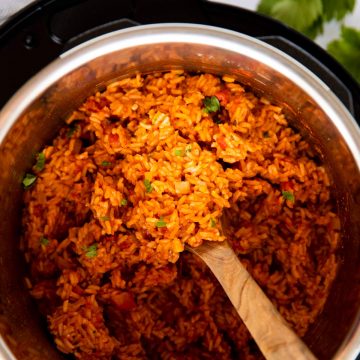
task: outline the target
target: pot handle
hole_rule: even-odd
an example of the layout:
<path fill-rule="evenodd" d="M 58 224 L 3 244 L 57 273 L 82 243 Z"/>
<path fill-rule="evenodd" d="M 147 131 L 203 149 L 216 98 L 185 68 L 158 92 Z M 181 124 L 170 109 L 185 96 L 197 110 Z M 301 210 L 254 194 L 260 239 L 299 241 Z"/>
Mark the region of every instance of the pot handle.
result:
<path fill-rule="evenodd" d="M 354 117 L 355 114 L 354 105 L 354 101 L 351 93 L 341 80 L 337 77 L 335 73 L 330 71 L 318 60 L 299 46 L 284 37 L 275 35 L 277 36 L 261 36 L 256 38 L 267 43 L 275 47 L 284 52 L 302 64 L 316 75 L 331 89 L 347 108 Z"/>

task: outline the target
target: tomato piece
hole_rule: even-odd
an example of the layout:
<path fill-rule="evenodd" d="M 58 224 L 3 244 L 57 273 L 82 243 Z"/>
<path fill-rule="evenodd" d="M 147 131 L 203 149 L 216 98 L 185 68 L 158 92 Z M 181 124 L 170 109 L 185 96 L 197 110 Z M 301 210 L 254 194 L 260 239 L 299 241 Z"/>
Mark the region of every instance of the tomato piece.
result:
<path fill-rule="evenodd" d="M 281 186 L 282 190 L 288 191 L 292 191 L 294 190 L 294 186 L 293 182 L 289 181 L 288 181 L 281 183 Z"/>
<path fill-rule="evenodd" d="M 113 144 L 117 143 L 119 140 L 119 136 L 116 134 L 110 134 L 109 137 L 109 142 Z"/>
<path fill-rule="evenodd" d="M 230 95 L 230 91 L 227 89 L 223 89 L 215 94 L 215 95 L 218 99 L 222 106 L 226 105 L 229 101 Z"/>
<path fill-rule="evenodd" d="M 116 307 L 120 310 L 127 311 L 129 311 L 136 307 L 136 302 L 135 304 L 134 296 L 129 292 L 121 292 L 123 293 L 116 294 L 111 297 L 111 300 Z"/>
<path fill-rule="evenodd" d="M 221 149 L 225 150 L 227 148 L 227 144 L 224 136 L 220 136 L 217 140 L 218 145 L 222 148 Z"/>

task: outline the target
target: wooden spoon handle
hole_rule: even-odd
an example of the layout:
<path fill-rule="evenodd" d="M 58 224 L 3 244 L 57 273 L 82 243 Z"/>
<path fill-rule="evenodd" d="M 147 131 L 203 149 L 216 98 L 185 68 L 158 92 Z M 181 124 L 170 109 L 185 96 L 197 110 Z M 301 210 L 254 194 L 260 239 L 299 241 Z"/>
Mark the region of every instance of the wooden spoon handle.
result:
<path fill-rule="evenodd" d="M 205 241 L 204 244 L 197 248 L 189 248 L 190 251 L 202 258 L 212 271 L 222 286 L 243 321 L 256 342 L 265 358 L 269 360 L 282 360 L 286 359 L 307 360 L 316 358 L 298 336 L 293 332 L 268 298 L 243 266 L 234 252 L 226 242 L 221 243 Z"/>

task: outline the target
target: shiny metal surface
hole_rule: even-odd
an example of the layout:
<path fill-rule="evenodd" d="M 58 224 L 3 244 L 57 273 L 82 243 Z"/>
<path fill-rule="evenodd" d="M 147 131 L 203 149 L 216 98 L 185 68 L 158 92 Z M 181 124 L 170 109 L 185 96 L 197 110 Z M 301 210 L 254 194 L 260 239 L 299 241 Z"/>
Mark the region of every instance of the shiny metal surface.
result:
<path fill-rule="evenodd" d="M 18 91 L 0 113 L 0 171 L 0 215 L 3 220 L 0 225 L 0 331 L 7 344 L 0 342 L 0 349 L 4 359 L 16 359 L 5 350 L 9 346 L 18 359 L 56 359 L 62 357 L 54 349 L 51 342 L 22 281 L 25 269 L 18 247 L 20 232 L 21 200 L 21 181 L 26 169 L 30 167 L 34 155 L 54 134 L 68 114 L 99 86 L 116 78 L 127 76 L 139 71 L 148 72 L 179 68 L 184 68 L 191 71 L 207 71 L 219 74 L 232 74 L 241 82 L 285 108 L 292 125 L 300 130 L 320 153 L 334 180 L 334 188 L 343 228 L 342 240 L 344 246 L 339 250 L 342 264 L 323 313 L 305 336 L 305 341 L 320 359 L 354 359 L 360 350 L 360 268 L 360 133 L 357 125 L 349 113 L 327 86 L 300 64 L 281 52 L 255 39 L 231 31 L 198 25 L 172 24 L 163 24 L 137 27 L 108 34 L 71 50 L 39 73 Z"/>

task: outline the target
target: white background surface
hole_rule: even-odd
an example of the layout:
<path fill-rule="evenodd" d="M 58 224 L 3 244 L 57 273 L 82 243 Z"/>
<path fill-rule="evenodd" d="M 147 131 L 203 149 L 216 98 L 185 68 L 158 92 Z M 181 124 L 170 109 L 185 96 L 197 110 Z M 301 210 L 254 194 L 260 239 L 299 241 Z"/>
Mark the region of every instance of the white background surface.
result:
<path fill-rule="evenodd" d="M 10 16 L 20 9 L 33 1 L 34 0 L 0 0 L 0 24 L 4 21 Z M 324 34 L 318 37 L 316 41 L 320 46 L 325 47 L 328 42 L 334 39 L 339 37 L 340 29 L 340 25 L 336 21 L 332 21 L 324 26 Z M 222 3 L 229 4 L 246 8 L 251 10 L 255 10 L 260 0 L 209 0 L 212 1 Z M 360 29 L 360 0 L 356 0 L 356 4 L 354 12 L 346 17 L 343 22 L 347 25 Z M 101 3 L 101 0 L 98 2 Z"/>

